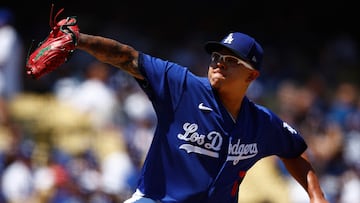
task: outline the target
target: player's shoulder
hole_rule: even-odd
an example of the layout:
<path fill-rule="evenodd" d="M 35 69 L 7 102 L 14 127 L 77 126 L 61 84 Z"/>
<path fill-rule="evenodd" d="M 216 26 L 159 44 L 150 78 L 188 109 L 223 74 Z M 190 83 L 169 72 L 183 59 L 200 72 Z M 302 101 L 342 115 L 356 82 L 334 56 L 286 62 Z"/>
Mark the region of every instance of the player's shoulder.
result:
<path fill-rule="evenodd" d="M 267 107 L 263 105 L 256 103 L 248 98 L 249 97 L 245 97 L 244 100 L 246 101 L 244 101 L 252 113 L 253 114 L 257 114 L 259 116 L 264 117 L 269 119 L 274 118 L 278 118 L 278 117 L 274 111 L 273 111 Z"/>

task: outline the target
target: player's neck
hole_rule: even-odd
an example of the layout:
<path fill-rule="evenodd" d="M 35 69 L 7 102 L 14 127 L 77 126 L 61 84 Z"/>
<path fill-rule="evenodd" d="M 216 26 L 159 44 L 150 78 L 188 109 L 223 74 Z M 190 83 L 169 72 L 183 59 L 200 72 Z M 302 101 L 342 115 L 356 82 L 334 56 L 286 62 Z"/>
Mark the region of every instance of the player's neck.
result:
<path fill-rule="evenodd" d="M 221 101 L 224 106 L 232 117 L 236 120 L 237 117 L 240 110 L 243 99 L 245 95 L 245 92 L 240 91 L 236 91 L 231 93 L 228 92 L 224 93 L 225 92 L 219 93 L 218 92 Z"/>

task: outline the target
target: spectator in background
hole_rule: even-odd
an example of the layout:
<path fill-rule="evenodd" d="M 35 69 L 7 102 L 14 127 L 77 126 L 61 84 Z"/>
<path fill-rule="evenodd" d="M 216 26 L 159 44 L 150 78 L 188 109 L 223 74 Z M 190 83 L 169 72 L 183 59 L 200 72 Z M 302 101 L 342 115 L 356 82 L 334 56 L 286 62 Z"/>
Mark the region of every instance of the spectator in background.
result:
<path fill-rule="evenodd" d="M 25 141 L 21 141 L 14 144 L 12 149 L 6 154 L 5 167 L 2 174 L 1 181 L 1 191 L 3 194 L 5 201 L 9 203 L 19 203 L 26 202 L 30 203 L 34 202 L 34 192 L 33 181 L 32 166 L 31 157 L 33 149 L 32 142 Z"/>
<path fill-rule="evenodd" d="M 84 80 L 79 83 L 76 81 L 71 83 L 70 87 L 62 82 L 69 79 L 63 79 L 59 81 L 55 84 L 55 93 L 58 99 L 68 103 L 81 112 L 89 115 L 93 123 L 96 128 L 101 128 L 106 127 L 110 125 L 114 122 L 114 118 L 116 111 L 118 107 L 118 100 L 114 91 L 110 87 L 107 83 L 109 78 L 109 68 L 106 64 L 95 61 L 96 62 L 92 62 L 86 67 L 84 75 Z M 68 84 L 69 81 L 65 82 Z"/>
<path fill-rule="evenodd" d="M 14 26 L 14 16 L 11 10 L 4 8 L 0 8 L 0 71 L 0 95 L 6 99 L 10 99 L 22 90 L 22 66 L 24 62 L 23 57 L 24 59 L 23 47 L 21 38 Z"/>
<path fill-rule="evenodd" d="M 126 133 L 125 134 L 126 141 L 129 149 L 129 152 L 136 166 L 140 169 L 142 165 L 148 151 L 151 143 L 153 139 L 153 134 L 155 130 L 157 118 L 155 112 L 152 107 L 151 103 L 148 99 L 146 94 L 139 91 L 135 91 L 128 96 L 124 101 L 124 106 L 123 108 L 126 115 L 128 116 L 129 120 L 127 125 L 124 125 Z"/>

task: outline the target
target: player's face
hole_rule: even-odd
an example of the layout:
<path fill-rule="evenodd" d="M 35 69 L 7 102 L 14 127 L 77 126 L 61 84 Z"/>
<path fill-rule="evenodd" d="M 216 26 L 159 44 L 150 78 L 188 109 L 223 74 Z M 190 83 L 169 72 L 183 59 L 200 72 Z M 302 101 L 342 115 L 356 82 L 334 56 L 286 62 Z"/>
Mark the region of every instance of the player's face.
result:
<path fill-rule="evenodd" d="M 208 77 L 212 86 L 216 89 L 221 88 L 235 88 L 241 85 L 247 85 L 254 79 L 258 76 L 258 71 L 254 69 L 248 64 L 244 61 L 235 56 L 233 53 L 228 50 L 224 49 L 217 52 L 213 52 L 211 56 L 211 61 L 208 72 Z"/>

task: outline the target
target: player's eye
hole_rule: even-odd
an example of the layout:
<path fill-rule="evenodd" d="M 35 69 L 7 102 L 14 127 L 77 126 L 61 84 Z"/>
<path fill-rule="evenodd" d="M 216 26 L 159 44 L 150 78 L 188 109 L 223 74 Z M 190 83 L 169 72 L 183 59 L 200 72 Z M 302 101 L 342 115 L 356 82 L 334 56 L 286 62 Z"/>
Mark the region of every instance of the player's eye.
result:
<path fill-rule="evenodd" d="M 223 55 L 217 52 L 213 52 L 211 56 L 211 62 L 215 62 L 216 63 L 220 61 L 222 61 L 225 65 L 232 66 L 237 65 L 241 63 L 241 60 L 238 58 L 234 56 L 228 55 Z"/>
<path fill-rule="evenodd" d="M 240 63 L 240 60 L 237 58 L 233 56 L 227 55 L 228 56 L 223 56 L 224 62 L 228 65 L 236 65 Z"/>
<path fill-rule="evenodd" d="M 211 62 L 218 62 L 221 58 L 222 55 L 216 52 L 213 52 L 211 56 Z"/>

